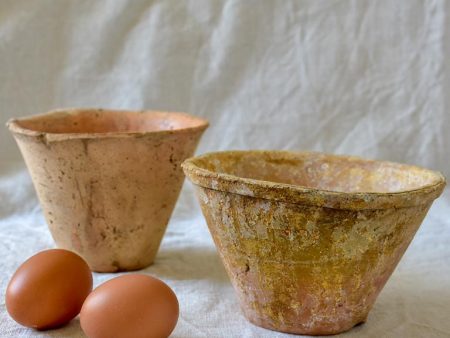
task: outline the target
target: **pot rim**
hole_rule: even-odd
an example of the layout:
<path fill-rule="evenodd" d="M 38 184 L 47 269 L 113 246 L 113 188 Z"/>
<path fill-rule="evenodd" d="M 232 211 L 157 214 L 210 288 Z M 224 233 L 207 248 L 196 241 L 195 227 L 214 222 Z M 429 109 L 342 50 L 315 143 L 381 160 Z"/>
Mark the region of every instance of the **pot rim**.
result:
<path fill-rule="evenodd" d="M 73 139 L 94 139 L 128 137 L 141 137 L 149 135 L 166 135 L 198 131 L 203 131 L 210 125 L 207 120 L 194 115 L 182 112 L 174 112 L 151 110 L 132 110 L 120 109 L 98 108 L 82 108 L 58 108 L 44 113 L 32 115 L 21 118 L 15 118 L 9 119 L 6 123 L 7 127 L 12 133 L 37 138 L 45 138 L 46 142 L 57 141 L 63 141 Z M 122 131 L 100 132 L 76 132 L 58 133 L 34 130 L 20 126 L 20 122 L 44 118 L 47 117 L 61 115 L 75 115 L 83 112 L 87 112 L 101 114 L 105 112 L 124 113 L 142 113 L 153 114 L 157 113 L 161 114 L 174 115 L 186 117 L 198 123 L 198 125 L 172 129 L 164 129 L 148 131 Z"/>
<path fill-rule="evenodd" d="M 439 172 L 416 166 L 387 161 L 371 160 L 355 156 L 338 155 L 327 153 L 309 151 L 295 152 L 279 150 L 237 150 L 231 151 L 210 152 L 196 157 L 189 158 L 182 163 L 182 167 L 187 177 L 196 185 L 209 189 L 262 199 L 327 208 L 352 210 L 375 209 L 384 209 L 408 207 L 429 203 L 440 196 L 446 184 L 445 177 Z M 268 153 L 277 153 L 289 157 L 301 155 L 322 155 L 368 162 L 388 163 L 403 166 L 407 168 L 424 170 L 432 174 L 436 179 L 433 183 L 424 185 L 419 188 L 392 192 L 344 192 L 314 188 L 291 184 L 240 177 L 234 175 L 214 172 L 197 166 L 197 161 L 213 158 L 219 154 L 241 154 L 243 153 L 263 154 Z"/>

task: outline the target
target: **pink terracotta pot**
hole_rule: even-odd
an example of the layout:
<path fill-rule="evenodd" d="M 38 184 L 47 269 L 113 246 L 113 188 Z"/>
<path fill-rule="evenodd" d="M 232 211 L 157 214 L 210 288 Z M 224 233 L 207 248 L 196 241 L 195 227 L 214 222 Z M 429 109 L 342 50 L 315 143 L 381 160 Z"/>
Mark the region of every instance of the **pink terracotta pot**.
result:
<path fill-rule="evenodd" d="M 149 265 L 153 262 L 181 188 L 184 178 L 180 165 L 182 161 L 193 154 L 201 136 L 208 125 L 207 121 L 187 114 L 144 111 L 125 111 L 94 109 L 63 109 L 45 114 L 19 119 L 10 120 L 7 125 L 17 141 L 30 173 L 52 235 L 58 247 L 74 251 L 82 256 L 94 271 L 105 272 L 140 269 Z"/>
<path fill-rule="evenodd" d="M 243 313 L 252 323 L 269 329 L 297 334 L 324 335 L 342 332 L 365 320 L 377 297 L 411 241 L 432 203 L 441 193 L 445 185 L 445 178 L 439 173 L 409 165 L 316 153 L 295 153 L 279 151 L 232 151 L 208 154 L 187 160 L 182 165 L 185 173 L 195 185 L 202 210 L 215 243 L 238 297 Z"/>

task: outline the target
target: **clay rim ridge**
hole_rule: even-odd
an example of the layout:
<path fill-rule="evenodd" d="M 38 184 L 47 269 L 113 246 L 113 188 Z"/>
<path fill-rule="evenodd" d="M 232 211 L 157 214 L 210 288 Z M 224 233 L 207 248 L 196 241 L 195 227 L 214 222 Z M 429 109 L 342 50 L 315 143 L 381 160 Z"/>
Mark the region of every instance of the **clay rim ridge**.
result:
<path fill-rule="evenodd" d="M 59 108 L 45 113 L 32 115 L 21 118 L 14 118 L 10 119 L 6 122 L 6 126 L 13 134 L 27 136 L 35 138 L 44 138 L 46 142 L 63 141 L 73 139 L 96 139 L 105 138 L 128 137 L 142 137 L 148 135 L 165 135 L 194 132 L 198 131 L 202 132 L 208 128 L 209 124 L 207 120 L 194 115 L 182 112 L 174 112 L 150 110 L 129 110 L 100 108 Z M 132 131 L 108 132 L 86 133 L 54 133 L 34 130 L 26 128 L 20 126 L 18 122 L 45 117 L 56 114 L 75 114 L 83 111 L 90 111 L 99 113 L 106 112 L 121 112 L 125 113 L 129 112 L 144 113 L 164 113 L 188 117 L 193 120 L 199 122 L 199 125 L 190 127 L 171 129 L 165 129 L 149 131 Z"/>
<path fill-rule="evenodd" d="M 437 182 L 415 189 L 392 192 L 342 192 L 312 188 L 297 185 L 239 177 L 233 175 L 213 172 L 200 167 L 196 164 L 197 160 L 213 158 L 216 154 L 225 153 L 230 155 L 250 152 L 256 154 L 272 153 L 276 152 L 290 156 L 301 154 L 318 154 L 368 161 L 372 161 L 360 157 L 339 155 L 317 152 L 300 152 L 260 150 L 253 151 L 233 151 L 213 152 L 190 158 L 184 161 L 181 166 L 186 175 L 195 185 L 214 190 L 269 200 L 297 204 L 336 209 L 356 210 L 373 209 L 384 209 L 410 207 L 418 205 L 430 203 L 435 199 L 440 196 L 446 184 L 445 177 L 439 172 L 411 165 L 404 165 L 410 168 L 416 168 L 430 172 L 437 177 Z M 379 162 L 396 163 L 385 161 L 375 161 Z"/>

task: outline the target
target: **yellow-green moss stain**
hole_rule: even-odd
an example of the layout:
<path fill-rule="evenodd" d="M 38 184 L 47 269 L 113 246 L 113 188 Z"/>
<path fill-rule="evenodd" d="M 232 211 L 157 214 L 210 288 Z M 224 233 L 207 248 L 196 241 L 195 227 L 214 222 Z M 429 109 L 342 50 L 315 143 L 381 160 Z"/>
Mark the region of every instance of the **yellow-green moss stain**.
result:
<path fill-rule="evenodd" d="M 376 298 L 417 230 L 428 209 L 428 204 L 409 208 L 370 210 L 343 210 L 286 203 L 196 187 L 199 199 L 210 230 L 234 287 L 238 294 L 242 308 L 249 319 L 263 326 L 291 332 L 309 332 L 319 324 L 322 332 L 336 332 L 350 328 L 365 319 Z"/>

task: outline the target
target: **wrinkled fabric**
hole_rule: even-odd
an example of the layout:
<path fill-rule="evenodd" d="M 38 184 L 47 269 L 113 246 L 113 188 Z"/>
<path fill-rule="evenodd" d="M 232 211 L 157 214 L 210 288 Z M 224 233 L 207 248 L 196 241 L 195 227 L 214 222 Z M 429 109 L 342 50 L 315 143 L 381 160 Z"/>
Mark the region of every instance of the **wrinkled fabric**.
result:
<path fill-rule="evenodd" d="M 444 0 L 412 1 L 312 1 L 118 0 L 91 1 L 85 0 L 1 0 L 0 5 L 0 124 L 4 124 L 8 118 L 44 112 L 57 107 L 94 107 L 186 111 L 206 118 L 212 123 L 201 142 L 197 153 L 228 149 L 277 149 L 326 151 L 415 164 L 439 170 L 450 177 L 450 74 L 448 56 L 450 52 L 450 3 Z M 172 337 L 291 337 L 253 326 L 244 319 L 193 194 L 192 184 L 186 183 L 181 195 L 154 265 L 142 271 L 162 279 L 172 287 L 179 297 L 181 316 Z M 435 203 L 404 257 L 379 297 L 366 323 L 342 336 L 351 337 L 450 337 L 450 193 L 448 189 Z M 38 251 L 54 246 L 19 151 L 8 131 L 4 127 L 0 132 L 0 256 L 2 260 L 0 275 L 0 337 L 83 337 L 77 318 L 64 328 L 46 332 L 38 332 L 21 327 L 7 316 L 3 295 L 9 278 L 21 262 Z M 96 286 L 115 274 L 94 274 Z"/>

